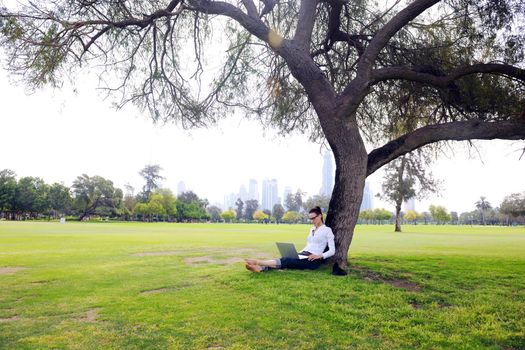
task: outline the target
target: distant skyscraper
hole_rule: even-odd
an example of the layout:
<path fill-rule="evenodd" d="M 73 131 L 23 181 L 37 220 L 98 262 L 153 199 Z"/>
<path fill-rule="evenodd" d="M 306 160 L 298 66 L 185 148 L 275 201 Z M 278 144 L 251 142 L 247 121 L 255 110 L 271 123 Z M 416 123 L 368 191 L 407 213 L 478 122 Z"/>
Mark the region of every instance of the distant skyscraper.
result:
<path fill-rule="evenodd" d="M 292 190 L 290 186 L 286 186 L 283 193 L 283 201 L 286 201 L 287 196 L 292 193 Z"/>
<path fill-rule="evenodd" d="M 362 202 L 360 207 L 360 211 L 369 210 L 373 209 L 373 196 L 372 191 L 370 185 L 368 181 L 366 181 L 365 184 Z"/>
<path fill-rule="evenodd" d="M 186 192 L 186 186 L 184 182 L 185 181 L 181 181 L 178 183 L 177 190 L 177 194 L 179 195 L 184 192 Z"/>
<path fill-rule="evenodd" d="M 413 197 L 407 200 L 408 201 L 403 202 L 403 210 L 405 213 L 410 210 L 415 211 L 416 205 L 415 197 Z"/>
<path fill-rule="evenodd" d="M 224 205 L 222 209 L 225 210 L 231 209 L 235 209 L 235 203 L 238 197 L 237 194 L 233 193 L 231 193 L 224 196 Z"/>
<path fill-rule="evenodd" d="M 278 185 L 276 179 L 269 180 L 265 179 L 262 186 L 262 209 L 272 210 L 275 204 L 279 203 L 278 190 Z"/>
<path fill-rule="evenodd" d="M 258 184 L 256 180 L 252 179 L 250 179 L 249 182 L 248 195 L 249 199 L 254 199 L 258 201 L 259 201 L 259 197 Z"/>
<path fill-rule="evenodd" d="M 248 193 L 246 189 L 246 187 L 244 184 L 240 186 L 239 193 L 239 199 L 240 197 L 242 201 L 245 201 L 251 198 L 248 198 Z"/>
<path fill-rule="evenodd" d="M 323 157 L 324 161 L 322 171 L 322 186 L 320 191 L 320 195 L 331 196 L 334 185 L 334 176 L 333 155 L 331 151 L 326 151 Z"/>

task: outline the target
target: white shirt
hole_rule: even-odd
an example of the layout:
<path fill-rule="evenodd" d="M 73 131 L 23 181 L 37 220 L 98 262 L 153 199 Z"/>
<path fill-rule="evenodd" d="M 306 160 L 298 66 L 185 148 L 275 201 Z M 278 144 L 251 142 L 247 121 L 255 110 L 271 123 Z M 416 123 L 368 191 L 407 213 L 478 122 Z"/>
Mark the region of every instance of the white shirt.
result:
<path fill-rule="evenodd" d="M 335 248 L 334 235 L 331 229 L 325 225 L 323 224 L 317 228 L 315 226 L 311 228 L 310 232 L 307 238 L 307 245 L 301 250 L 307 251 L 313 254 L 318 255 L 322 253 L 323 259 L 327 259 L 335 254 Z M 328 244 L 329 251 L 323 252 Z"/>

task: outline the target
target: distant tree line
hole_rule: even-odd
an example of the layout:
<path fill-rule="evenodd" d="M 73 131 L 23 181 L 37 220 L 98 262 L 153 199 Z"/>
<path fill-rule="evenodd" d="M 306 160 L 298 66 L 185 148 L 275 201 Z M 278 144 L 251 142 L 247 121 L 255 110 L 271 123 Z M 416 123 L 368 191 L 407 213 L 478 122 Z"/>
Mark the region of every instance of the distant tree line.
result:
<path fill-rule="evenodd" d="M 322 208 L 323 212 L 327 212 L 330 197 L 322 195 L 315 195 L 304 199 L 304 193 L 299 189 L 294 193 L 288 193 L 284 199 L 284 205 L 280 204 L 274 204 L 271 210 L 267 209 L 261 209 L 258 201 L 254 199 L 250 199 L 243 201 L 240 197 L 236 200 L 234 208 L 230 208 L 221 215 L 222 219 L 227 222 L 247 222 L 270 223 L 287 223 L 291 224 L 300 223 L 309 223 L 308 214 L 309 209 L 318 206 Z"/>
<path fill-rule="evenodd" d="M 303 194 L 300 190 L 286 197 L 285 206 L 276 203 L 271 210 L 261 210 L 257 200 L 237 200 L 236 207 L 222 211 L 218 206 L 210 206 L 207 199 L 203 199 L 191 191 L 181 193 L 176 197 L 170 189 L 161 187 L 161 181 L 165 179 L 160 173 L 163 169 L 158 165 L 146 165 L 139 173 L 143 178 L 145 183 L 140 192 L 135 194 L 135 189 L 130 185 L 125 185 L 126 193 L 114 186 L 113 182 L 100 176 L 79 175 L 73 182 L 71 188 L 59 183 L 49 184 L 39 177 L 22 177 L 18 179 L 15 172 L 9 169 L 0 170 L 0 220 L 57 219 L 65 216 L 70 219 L 87 220 L 113 219 L 118 220 L 156 222 L 192 222 L 209 221 L 216 222 L 307 223 L 307 210 L 317 204 L 327 209 L 329 198 L 321 196 L 315 196 L 303 201 Z"/>
<path fill-rule="evenodd" d="M 470 212 L 460 213 L 458 220 L 458 224 L 483 225 L 516 225 L 525 224 L 525 190 L 524 192 L 511 194 L 505 197 L 499 207 L 493 207 L 485 197 L 480 197 L 480 200 L 475 203 L 475 207 L 476 209 Z"/>
<path fill-rule="evenodd" d="M 475 203 L 475 209 L 469 212 L 458 213 L 453 211 L 449 213 L 445 207 L 441 206 L 431 205 L 427 211 L 421 213 L 411 210 L 400 213 L 400 219 L 403 224 L 442 224 L 465 225 L 521 225 L 525 224 L 525 192 L 520 193 L 514 193 L 505 197 L 499 207 L 493 208 L 489 201 L 484 197 L 480 197 L 480 200 Z M 391 223 L 394 217 L 394 213 L 390 213 L 391 217 L 381 216 L 381 209 L 369 210 L 360 212 L 360 222 L 369 224 L 372 223 L 382 223 L 386 220 Z"/>
<path fill-rule="evenodd" d="M 55 183 L 51 185 L 45 183 L 41 178 L 35 177 L 23 177 L 17 180 L 15 172 L 9 169 L 0 170 L 0 218 L 15 220 L 34 218 L 44 215 L 55 218 L 69 213 L 72 211 L 75 204 L 71 195 L 71 189 L 61 184 Z"/>
<path fill-rule="evenodd" d="M 161 167 L 157 165 L 148 165 L 138 173 L 146 180 L 141 192 L 135 195 L 133 186 L 126 185 L 126 193 L 114 186 L 113 182 L 100 176 L 90 176 L 83 174 L 74 179 L 71 188 L 59 183 L 48 184 L 41 178 L 28 176 L 17 179 L 15 172 L 9 169 L 0 170 L 0 219 L 11 220 L 21 220 L 45 218 L 52 219 L 63 217 L 75 218 L 79 220 L 102 219 L 130 220 L 152 222 L 162 221 L 171 222 L 198 222 L 202 221 L 221 222 L 293 223 L 308 223 L 307 214 L 309 209 L 318 206 L 327 211 L 330 198 L 326 196 L 316 195 L 303 200 L 304 193 L 299 189 L 294 193 L 289 193 L 284 200 L 284 206 L 276 203 L 271 210 L 261 210 L 258 201 L 254 199 L 244 201 L 238 198 L 234 207 L 223 211 L 218 206 L 210 206 L 207 199 L 203 199 L 191 191 L 181 193 L 176 197 L 170 189 L 161 187 L 161 181 L 165 178 L 160 175 Z M 405 224 L 451 224 L 474 225 L 510 225 L 525 224 L 525 192 L 508 195 L 496 209 L 483 196 L 475 204 L 475 210 L 462 213 L 448 212 L 446 207 L 431 205 L 428 211 L 420 213 L 415 211 L 399 212 L 399 221 Z M 396 215 L 385 209 L 363 210 L 358 217 L 361 224 L 384 224 L 396 221 Z"/>
<path fill-rule="evenodd" d="M 208 200 L 200 198 L 192 191 L 181 193 L 177 199 L 170 189 L 160 188 L 160 180 L 164 178 L 159 175 L 161 168 L 157 165 L 147 165 L 140 173 L 146 181 L 142 191 L 135 196 L 133 186 L 126 185 L 127 193 L 124 195 L 122 190 L 114 186 L 113 182 L 100 176 L 89 176 L 85 174 L 78 176 L 70 187 L 58 183 L 48 184 L 42 179 L 38 177 L 22 177 L 18 180 L 14 171 L 6 169 L 0 171 L 0 219 L 12 220 L 43 219 L 56 219 L 60 217 L 74 218 L 79 220 L 98 219 L 138 220 L 143 221 L 177 221 L 181 222 L 209 220 L 211 216 L 207 210 Z"/>

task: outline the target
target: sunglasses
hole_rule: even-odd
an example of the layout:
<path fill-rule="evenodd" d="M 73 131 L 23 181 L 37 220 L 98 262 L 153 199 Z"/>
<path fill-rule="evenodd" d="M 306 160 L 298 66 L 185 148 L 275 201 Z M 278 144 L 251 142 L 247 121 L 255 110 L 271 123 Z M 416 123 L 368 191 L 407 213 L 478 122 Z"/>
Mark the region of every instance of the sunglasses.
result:
<path fill-rule="evenodd" d="M 317 215 L 313 217 L 309 217 L 309 220 L 313 220 L 319 216 L 320 215 Z"/>

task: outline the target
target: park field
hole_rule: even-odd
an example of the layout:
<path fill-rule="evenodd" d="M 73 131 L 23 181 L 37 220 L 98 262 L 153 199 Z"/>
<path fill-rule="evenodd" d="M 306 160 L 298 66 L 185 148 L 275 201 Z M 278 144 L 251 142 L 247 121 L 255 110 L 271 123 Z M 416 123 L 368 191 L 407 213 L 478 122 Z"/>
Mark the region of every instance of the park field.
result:
<path fill-rule="evenodd" d="M 493 349 L 510 350 L 525 349 L 525 227 L 403 226 L 404 233 L 394 233 L 392 226 L 358 226 L 350 252 L 350 274 L 343 277 L 331 276 L 329 265 L 316 271 L 273 271 L 254 275 L 245 270 L 241 259 L 248 257 L 274 257 L 277 253 L 274 241 L 294 242 L 301 249 L 309 228 L 305 225 L 106 223 L 4 222 L 0 223 L 0 349 Z"/>

